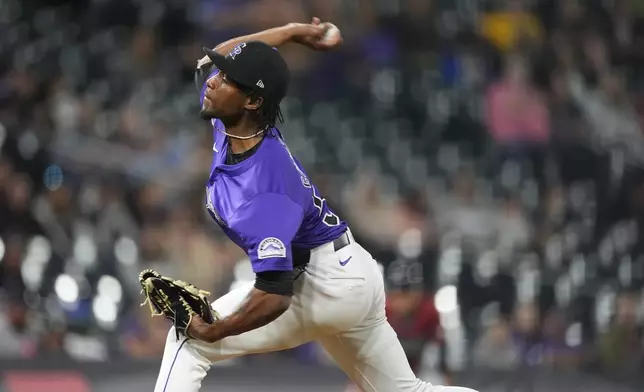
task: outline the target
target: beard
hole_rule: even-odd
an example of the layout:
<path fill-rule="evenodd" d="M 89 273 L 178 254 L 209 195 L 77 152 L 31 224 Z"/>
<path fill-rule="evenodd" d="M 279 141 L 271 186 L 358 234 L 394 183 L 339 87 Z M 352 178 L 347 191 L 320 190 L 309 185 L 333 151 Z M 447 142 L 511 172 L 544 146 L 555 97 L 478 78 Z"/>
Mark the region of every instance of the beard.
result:
<path fill-rule="evenodd" d="M 202 108 L 199 113 L 199 118 L 203 120 L 209 121 L 215 118 L 216 118 L 216 116 L 212 110 Z"/>
<path fill-rule="evenodd" d="M 218 112 L 215 107 L 214 108 L 212 104 L 209 100 L 207 104 L 205 101 L 200 108 L 199 117 L 204 120 L 209 121 L 213 119 L 218 118 L 220 117 Z"/>

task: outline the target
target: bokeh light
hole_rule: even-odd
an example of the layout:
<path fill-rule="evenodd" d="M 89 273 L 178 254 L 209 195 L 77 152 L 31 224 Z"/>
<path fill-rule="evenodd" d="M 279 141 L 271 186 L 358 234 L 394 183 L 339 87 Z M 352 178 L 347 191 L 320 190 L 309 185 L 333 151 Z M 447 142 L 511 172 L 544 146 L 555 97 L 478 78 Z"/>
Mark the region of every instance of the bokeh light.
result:
<path fill-rule="evenodd" d="M 49 190 L 54 191 L 58 189 L 63 183 L 64 178 L 62 168 L 57 165 L 49 165 L 45 170 L 43 176 L 43 182 Z"/>
<path fill-rule="evenodd" d="M 54 289 L 56 294 L 61 301 L 68 304 L 73 304 L 78 300 L 79 294 L 79 286 L 76 280 L 71 276 L 66 274 L 62 274 L 57 277 L 55 281 Z"/>

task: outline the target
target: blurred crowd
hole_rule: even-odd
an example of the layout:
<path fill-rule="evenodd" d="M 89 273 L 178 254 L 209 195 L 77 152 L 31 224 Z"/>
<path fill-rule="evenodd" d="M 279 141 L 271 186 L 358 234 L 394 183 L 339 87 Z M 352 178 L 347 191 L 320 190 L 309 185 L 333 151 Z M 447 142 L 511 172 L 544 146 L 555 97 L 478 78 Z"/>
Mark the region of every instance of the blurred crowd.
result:
<path fill-rule="evenodd" d="M 252 278 L 244 264 L 244 256 L 210 220 L 203 206 L 211 142 L 208 124 L 199 120 L 193 71 L 203 45 L 212 46 L 231 37 L 317 16 L 334 22 L 343 32 L 345 43 L 337 52 L 313 53 L 292 44 L 282 49 L 294 75 L 289 98 L 283 103 L 285 139 L 337 213 L 349 223 L 356 237 L 381 262 L 389 292 L 388 313 L 416 369 L 439 369 L 443 376 L 471 365 L 511 370 L 528 365 L 634 374 L 644 369 L 644 51 L 644 0 L 300 0 L 195 0 L 29 1 L 7 0 L 0 3 L 0 301 L 0 356 L 28 358 L 64 355 L 86 361 L 124 357 L 155 358 L 162 353 L 167 326 L 139 306 L 138 271 L 151 267 L 220 295 L 240 280 Z M 312 346 L 281 355 L 303 355 L 313 361 L 325 361 Z"/>

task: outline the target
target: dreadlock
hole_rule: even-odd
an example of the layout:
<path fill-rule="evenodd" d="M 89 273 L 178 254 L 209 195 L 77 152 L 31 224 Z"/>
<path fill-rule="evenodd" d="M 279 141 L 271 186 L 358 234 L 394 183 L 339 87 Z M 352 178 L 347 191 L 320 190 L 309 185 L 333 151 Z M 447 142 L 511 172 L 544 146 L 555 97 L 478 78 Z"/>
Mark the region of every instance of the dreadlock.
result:
<path fill-rule="evenodd" d="M 269 129 L 275 126 L 277 122 L 284 123 L 284 118 L 282 113 L 278 102 L 264 98 L 263 97 L 263 102 L 259 109 L 257 114 L 260 125 L 262 127 L 265 129 Z M 251 99 L 255 100 L 259 98 L 260 94 L 253 92 L 248 95 L 252 98 Z"/>

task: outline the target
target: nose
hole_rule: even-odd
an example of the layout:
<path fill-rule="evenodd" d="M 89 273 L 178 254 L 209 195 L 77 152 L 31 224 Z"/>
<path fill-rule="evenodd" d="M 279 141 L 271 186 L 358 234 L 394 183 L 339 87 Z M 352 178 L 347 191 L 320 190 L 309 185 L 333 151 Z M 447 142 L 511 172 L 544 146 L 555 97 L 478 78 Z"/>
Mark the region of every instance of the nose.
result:
<path fill-rule="evenodd" d="M 213 89 L 215 89 L 216 85 L 216 80 L 218 77 L 218 75 L 214 75 L 216 76 L 213 76 L 208 79 L 206 84 L 208 88 Z"/>

